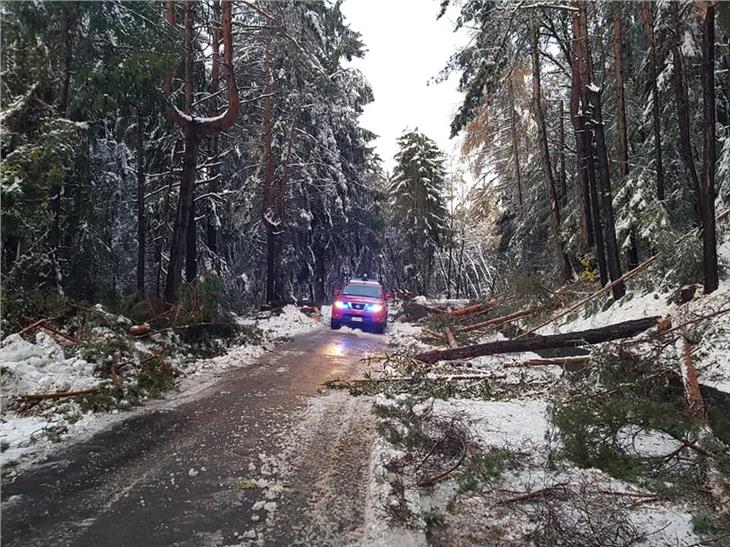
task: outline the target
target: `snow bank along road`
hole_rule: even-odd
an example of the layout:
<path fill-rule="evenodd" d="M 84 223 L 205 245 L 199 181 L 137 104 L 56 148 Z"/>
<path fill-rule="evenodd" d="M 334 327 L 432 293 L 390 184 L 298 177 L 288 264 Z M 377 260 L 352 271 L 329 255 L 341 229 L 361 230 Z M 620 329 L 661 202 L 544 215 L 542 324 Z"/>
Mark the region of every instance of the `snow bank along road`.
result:
<path fill-rule="evenodd" d="M 386 343 L 382 336 L 318 330 L 289 341 L 251 367 L 234 370 L 192 400 L 140 413 L 91 439 L 67 448 L 2 486 L 2 545 L 39 545 L 138 546 L 155 545 L 340 544 L 357 539 L 362 528 L 372 427 L 368 405 L 341 392 L 318 394 L 324 381 L 354 376 L 363 365 L 357 362 L 369 351 L 382 351 Z"/>

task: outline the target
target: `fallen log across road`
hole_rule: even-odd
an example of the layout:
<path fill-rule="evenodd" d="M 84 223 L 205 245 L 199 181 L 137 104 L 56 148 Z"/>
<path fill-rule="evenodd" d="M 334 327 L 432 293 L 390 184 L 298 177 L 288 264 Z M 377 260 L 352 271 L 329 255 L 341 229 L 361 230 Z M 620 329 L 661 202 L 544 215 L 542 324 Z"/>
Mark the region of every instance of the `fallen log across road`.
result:
<path fill-rule="evenodd" d="M 661 318 L 657 316 L 648 317 L 614 324 L 594 329 L 561 334 L 542 336 L 532 336 L 510 340 L 504 340 L 450 349 L 429 351 L 416 355 L 415 359 L 425 363 L 432 364 L 441 361 L 468 359 L 480 356 L 541 350 L 568 347 L 573 347 L 610 341 L 634 336 L 655 326 Z"/>

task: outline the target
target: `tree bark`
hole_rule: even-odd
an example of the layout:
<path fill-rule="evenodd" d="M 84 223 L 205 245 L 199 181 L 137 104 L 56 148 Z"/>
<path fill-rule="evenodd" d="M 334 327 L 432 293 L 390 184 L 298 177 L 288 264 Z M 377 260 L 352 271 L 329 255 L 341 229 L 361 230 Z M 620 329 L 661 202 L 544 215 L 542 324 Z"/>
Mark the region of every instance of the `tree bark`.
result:
<path fill-rule="evenodd" d="M 621 12 L 622 7 L 620 3 L 611 4 L 612 9 L 613 27 L 613 37 L 614 71 L 616 84 L 617 116 L 617 147 L 619 171 L 619 175 L 623 179 L 629 174 L 628 153 L 628 144 L 626 114 L 624 84 L 623 57 L 623 28 Z"/>
<path fill-rule="evenodd" d="M 198 271 L 197 262 L 197 232 L 196 211 L 196 204 L 194 196 L 195 192 L 193 188 L 193 194 L 190 206 L 188 225 L 186 229 L 186 234 L 185 255 L 186 259 L 185 268 L 185 278 L 188 283 L 192 283 L 196 279 Z"/>
<path fill-rule="evenodd" d="M 542 336 L 532 336 L 509 340 L 504 340 L 445 350 L 435 350 L 422 353 L 415 356 L 417 360 L 431 364 L 441 361 L 468 359 L 481 356 L 501 354 L 590 345 L 634 336 L 656 325 L 660 317 L 648 317 L 624 322 L 598 328 L 570 333 Z"/>
<path fill-rule="evenodd" d="M 606 260 L 611 282 L 622 277 L 619 249 L 616 236 L 608 160 L 603 125 L 600 96 L 598 92 L 588 90 L 590 100 L 592 108 L 592 117 L 595 122 L 593 129 L 595 138 L 598 169 L 598 188 L 600 195 L 601 218 L 603 226 L 603 232 L 606 254 Z M 625 295 L 625 287 L 622 282 L 614 286 L 612 290 L 614 299 L 619 299 Z"/>
<path fill-rule="evenodd" d="M 209 92 L 212 97 L 208 111 L 208 116 L 212 118 L 219 114 L 215 97 L 219 91 L 220 77 L 220 48 L 221 12 L 219 0 L 214 0 L 212 7 L 213 17 L 213 22 L 211 30 L 212 59 L 211 78 Z M 218 153 L 218 134 L 213 134 L 208 137 L 208 155 L 213 164 L 209 173 L 210 182 L 209 191 L 214 194 L 218 189 L 217 177 L 220 171 L 216 160 Z M 206 241 L 210 252 L 214 255 L 218 253 L 217 238 L 217 216 L 212 204 L 206 217 Z"/>
<path fill-rule="evenodd" d="M 64 47 L 64 66 L 63 79 L 59 107 L 59 111 L 62 117 L 68 117 L 69 94 L 70 87 L 72 56 L 72 16 L 69 10 L 69 5 L 65 2 L 61 2 L 62 19 L 61 23 Z"/>
<path fill-rule="evenodd" d="M 583 2 L 579 2 L 579 11 L 581 35 L 585 37 L 583 48 L 585 54 L 582 58 L 583 64 L 582 71 L 584 105 L 590 106 L 591 129 L 595 140 L 597 167 L 597 189 L 600 196 L 600 217 L 603 228 L 602 233 L 605 245 L 607 266 L 611 281 L 619 280 L 622 276 L 620 263 L 619 248 L 617 242 L 611 191 L 609 166 L 603 124 L 600 94 L 592 80 L 592 69 L 590 65 L 590 59 L 591 53 L 587 38 L 587 5 Z M 625 293 L 625 287 L 622 282 L 614 285 L 612 291 L 615 299 L 621 298 Z"/>
<path fill-rule="evenodd" d="M 573 37 L 572 58 L 571 109 L 573 116 L 577 147 L 576 156 L 579 163 L 578 174 L 581 180 L 581 199 L 584 212 L 582 222 L 588 221 L 589 225 L 585 229 L 589 233 L 588 246 L 596 245 L 596 257 L 601 285 L 605 287 L 608 282 L 608 273 L 603 235 L 601 226 L 595 169 L 595 156 L 593 134 L 586 120 L 588 115 L 589 107 L 585 95 L 586 86 L 590 83 L 591 63 L 588 47 L 587 25 L 583 21 L 584 12 L 580 9 L 581 2 L 574 2 L 580 7 L 573 13 L 572 22 Z"/>
<path fill-rule="evenodd" d="M 572 268 L 568 258 L 564 251 L 560 229 L 561 225 L 560 207 L 553 174 L 548 145 L 546 125 L 542 106 L 540 65 L 538 40 L 539 34 L 537 23 L 531 18 L 530 23 L 530 35 L 533 75 L 533 110 L 538 128 L 538 139 L 543 173 L 547 186 L 550 205 L 552 226 L 556 242 L 563 278 L 569 282 L 572 278 Z"/>
<path fill-rule="evenodd" d="M 193 204 L 193 193 L 196 174 L 196 166 L 199 144 L 199 136 L 193 130 L 187 130 L 185 138 L 185 146 L 179 199 L 176 214 L 176 218 L 173 228 L 173 237 L 171 245 L 165 289 L 165 297 L 168 302 L 173 302 L 176 298 L 177 291 L 181 283 L 182 257 L 184 256 L 187 239 L 187 232 Z"/>
<path fill-rule="evenodd" d="M 693 187 L 695 198 L 695 210 L 697 226 L 702 226 L 702 203 L 700 182 L 695 165 L 694 154 L 691 146 L 689 100 L 687 85 L 686 66 L 681 47 L 681 37 L 679 9 L 678 2 L 670 2 L 669 5 L 672 19 L 673 31 L 673 44 L 672 55 L 673 59 L 675 100 L 677 104 L 679 132 L 680 153 Z"/>
<path fill-rule="evenodd" d="M 719 281 L 715 217 L 715 190 L 714 175 L 716 159 L 716 124 L 714 76 L 714 17 L 715 7 L 714 2 L 709 1 L 705 3 L 705 13 L 702 25 L 703 111 L 704 117 L 703 183 L 702 189 L 703 240 L 704 291 L 708 294 L 718 289 Z"/>
<path fill-rule="evenodd" d="M 277 238 L 275 232 L 276 228 L 273 217 L 274 213 L 274 208 L 272 204 L 272 195 L 274 171 L 273 166 L 273 107 L 271 93 L 272 86 L 271 53 L 271 44 L 269 39 L 264 50 L 264 99 L 262 123 L 263 127 L 264 175 L 261 215 L 267 234 L 267 267 L 266 290 L 266 301 L 269 305 L 278 300 L 275 281 L 276 275 L 276 250 Z"/>
<path fill-rule="evenodd" d="M 653 125 L 657 199 L 663 201 L 665 197 L 664 176 L 662 157 L 661 126 L 660 109 L 658 89 L 658 75 L 656 46 L 654 33 L 653 10 L 653 2 L 646 1 L 642 3 L 640 12 L 644 28 L 644 32 L 649 46 L 649 75 L 652 98 L 652 105 Z"/>
<path fill-rule="evenodd" d="M 145 164 L 144 141 L 144 119 L 142 115 L 142 109 L 138 105 L 137 110 L 137 209 L 138 216 L 137 237 L 138 250 L 137 255 L 137 290 L 140 295 L 145 295 L 145 269 L 146 235 L 145 196 Z"/>
<path fill-rule="evenodd" d="M 517 123 L 517 117 L 515 107 L 513 84 L 513 76 L 511 72 L 508 79 L 508 88 L 511 116 L 511 132 L 513 159 L 514 165 L 516 186 L 517 192 L 519 211 L 519 215 L 521 215 L 523 211 L 523 193 L 521 175 L 520 160 L 518 146 Z"/>
<path fill-rule="evenodd" d="M 214 135 L 232 126 L 235 122 L 240 110 L 240 100 L 233 67 L 232 15 L 231 0 L 223 0 L 223 23 L 222 28 L 224 55 L 222 67 L 225 73 L 227 96 L 227 108 L 224 114 L 207 119 L 196 118 L 192 110 L 193 104 L 193 2 L 187 0 L 185 4 L 185 42 L 184 46 L 185 58 L 185 113 L 182 112 L 169 102 L 167 109 L 167 116 L 182 128 L 185 138 L 185 147 L 178 202 L 169 259 L 165 296 L 168 301 L 174 301 L 181 281 L 182 259 L 184 255 L 189 229 L 192 237 L 196 235 L 194 229 L 193 203 L 196 173 L 196 166 L 200 140 L 203 135 Z M 175 13 L 173 0 L 167 0 L 167 23 L 173 27 L 175 23 Z M 167 73 L 163 85 L 163 91 L 169 100 L 172 88 L 172 75 Z"/>
<path fill-rule="evenodd" d="M 592 160 L 588 153 L 587 137 L 585 129 L 585 118 L 580 106 L 580 90 L 582 86 L 580 74 L 580 42 L 577 37 L 581 34 L 577 25 L 577 17 L 573 15 L 573 34 L 576 38 L 571 50 L 571 83 L 570 110 L 576 144 L 576 178 L 578 185 L 578 192 L 580 200 L 581 212 L 580 226 L 582 238 L 586 248 L 594 247 L 594 235 L 589 182 L 588 162 Z"/>
<path fill-rule="evenodd" d="M 564 105 L 562 100 L 560 100 L 559 116 L 558 120 L 559 124 L 559 166 L 560 184 L 561 190 L 560 195 L 561 207 L 566 207 L 568 202 L 565 157 L 565 138 L 564 115 Z"/>

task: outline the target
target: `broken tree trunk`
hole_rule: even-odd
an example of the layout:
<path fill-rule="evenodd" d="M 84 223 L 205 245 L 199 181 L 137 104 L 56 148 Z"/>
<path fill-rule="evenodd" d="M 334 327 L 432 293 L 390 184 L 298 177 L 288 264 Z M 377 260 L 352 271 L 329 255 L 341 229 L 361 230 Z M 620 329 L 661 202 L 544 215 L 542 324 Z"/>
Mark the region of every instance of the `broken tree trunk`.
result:
<path fill-rule="evenodd" d="M 444 330 L 444 333 L 448 343 L 448 346 L 453 349 L 454 348 L 458 348 L 459 346 L 450 328 L 446 327 Z"/>
<path fill-rule="evenodd" d="M 627 321 L 599 328 L 556 335 L 526 337 L 510 340 L 498 341 L 446 350 L 438 350 L 425 352 L 415 356 L 417 360 L 430 364 L 442 361 L 465 359 L 488 355 L 511 353 L 580 346 L 605 342 L 634 336 L 656 325 L 660 317 L 654 316 L 635 320 Z"/>
<path fill-rule="evenodd" d="M 677 352 L 680 358 L 682 378 L 685 392 L 685 396 L 690 414 L 701 421 L 704 417 L 704 403 L 697 377 L 697 373 L 689 346 L 684 336 L 680 336 L 677 340 L 676 345 Z"/>
<path fill-rule="evenodd" d="M 476 313 L 494 308 L 497 304 L 496 299 L 492 299 L 488 301 L 483 303 L 468 306 L 450 311 L 448 315 L 455 317 L 457 317 L 474 314 Z"/>
<path fill-rule="evenodd" d="M 464 327 L 460 332 L 467 332 L 500 326 L 520 318 L 528 316 L 536 312 L 540 308 L 532 308 L 534 309 L 524 310 L 489 320 Z"/>
<path fill-rule="evenodd" d="M 651 257 L 635 268 L 628 272 L 618 279 L 606 285 L 562 312 L 519 336 L 528 336 L 544 326 L 572 312 L 581 307 L 588 302 L 610 291 L 615 284 L 624 282 L 634 277 L 646 269 L 657 260 L 657 255 Z"/>
<path fill-rule="evenodd" d="M 19 399 L 26 401 L 36 401 L 80 396 L 95 394 L 99 392 L 98 388 L 84 390 L 68 392 L 45 393 L 43 394 L 28 394 L 19 396 Z"/>
<path fill-rule="evenodd" d="M 541 366 L 556 365 L 583 365 L 589 362 L 590 358 L 589 356 L 578 356 L 574 357 L 547 358 L 543 359 L 530 359 L 517 363 L 508 363 L 504 365 L 507 368 Z"/>

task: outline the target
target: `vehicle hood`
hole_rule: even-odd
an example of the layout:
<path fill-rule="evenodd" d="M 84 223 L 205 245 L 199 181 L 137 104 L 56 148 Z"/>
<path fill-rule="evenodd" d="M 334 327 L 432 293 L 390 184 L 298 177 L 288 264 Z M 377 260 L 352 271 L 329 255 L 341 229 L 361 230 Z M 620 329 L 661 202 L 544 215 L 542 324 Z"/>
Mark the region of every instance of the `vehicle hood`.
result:
<path fill-rule="evenodd" d="M 353 303 L 370 304 L 384 304 L 385 302 L 383 299 L 374 297 L 354 296 L 350 296 L 342 295 L 335 300 L 339 300 Z"/>

